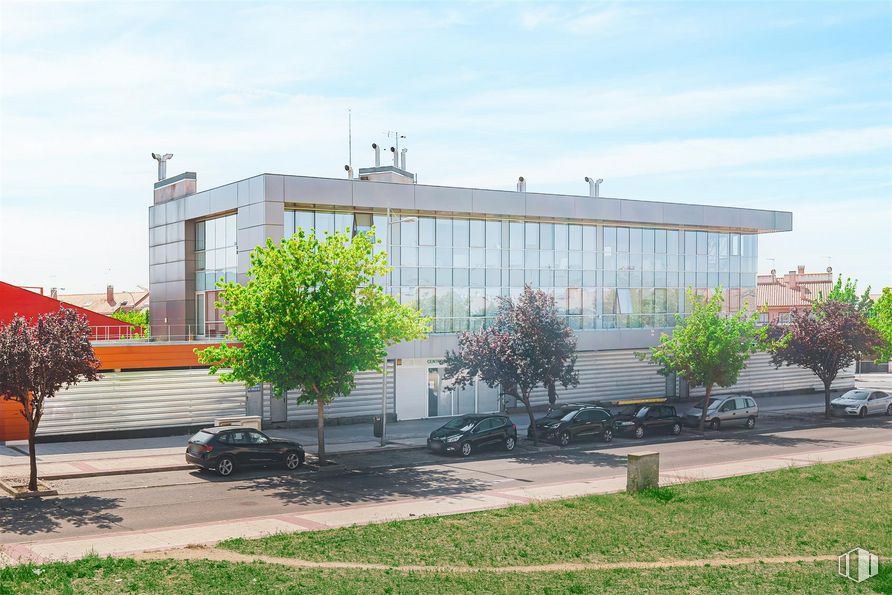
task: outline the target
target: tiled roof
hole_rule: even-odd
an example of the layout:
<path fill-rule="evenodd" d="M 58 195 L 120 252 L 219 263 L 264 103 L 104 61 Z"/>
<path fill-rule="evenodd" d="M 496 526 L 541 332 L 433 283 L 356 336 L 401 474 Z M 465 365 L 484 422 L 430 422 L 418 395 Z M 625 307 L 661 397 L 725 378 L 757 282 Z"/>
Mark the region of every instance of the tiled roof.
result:
<path fill-rule="evenodd" d="M 820 283 L 815 282 L 802 284 L 803 292 L 798 288 L 794 289 L 780 283 L 766 284 L 758 284 L 756 289 L 757 293 L 757 302 L 760 306 L 766 304 L 770 307 L 786 307 L 809 306 L 821 295 L 827 295 L 832 287 L 832 283 L 828 281 Z"/>
<path fill-rule="evenodd" d="M 123 309 L 126 310 L 133 309 L 141 310 L 149 308 L 149 292 L 145 291 L 114 292 L 115 304 L 108 304 L 106 293 L 71 294 L 58 295 L 58 300 L 95 312 L 108 315 Z"/>

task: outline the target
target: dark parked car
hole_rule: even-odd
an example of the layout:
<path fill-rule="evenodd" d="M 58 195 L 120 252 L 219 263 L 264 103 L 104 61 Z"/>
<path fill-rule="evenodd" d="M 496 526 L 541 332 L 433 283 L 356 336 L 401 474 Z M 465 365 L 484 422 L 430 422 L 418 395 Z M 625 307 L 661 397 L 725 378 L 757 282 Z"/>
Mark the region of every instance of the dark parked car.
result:
<path fill-rule="evenodd" d="M 464 416 L 452 419 L 444 425 L 431 433 L 427 441 L 428 447 L 431 451 L 441 453 L 460 453 L 464 456 L 468 456 L 473 452 L 484 448 L 500 447 L 510 451 L 515 448 L 517 437 L 517 429 L 508 416 L 499 414 L 479 414 Z"/>
<path fill-rule="evenodd" d="M 558 442 L 562 446 L 568 445 L 571 441 L 582 438 L 592 438 L 597 437 L 609 443 L 613 437 L 613 418 L 609 411 L 600 407 L 589 405 L 563 405 L 552 410 L 545 416 L 535 421 L 535 429 L 539 439 Z M 531 426 L 528 430 L 528 438 L 532 439 L 534 430 Z"/>
<path fill-rule="evenodd" d="M 226 477 L 232 474 L 237 468 L 251 466 L 282 465 L 291 471 L 302 465 L 305 459 L 305 451 L 299 443 L 282 439 L 274 438 L 252 428 L 224 426 L 204 428 L 190 438 L 185 455 L 187 463 L 194 464 L 204 469 L 215 469 L 219 475 Z"/>
<path fill-rule="evenodd" d="M 674 407 L 666 405 L 633 405 L 620 410 L 615 417 L 615 429 L 618 433 L 631 434 L 636 438 L 643 438 L 646 434 L 658 432 L 666 432 L 676 436 L 682 432 L 682 418 L 678 416 Z"/>

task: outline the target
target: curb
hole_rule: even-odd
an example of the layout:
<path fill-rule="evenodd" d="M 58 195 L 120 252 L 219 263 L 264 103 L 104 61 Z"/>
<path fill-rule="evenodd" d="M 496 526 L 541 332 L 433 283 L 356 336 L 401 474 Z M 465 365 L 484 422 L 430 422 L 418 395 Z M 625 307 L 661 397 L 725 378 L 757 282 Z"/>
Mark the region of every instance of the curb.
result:
<path fill-rule="evenodd" d="M 58 480 L 109 476 L 124 475 L 141 474 L 171 471 L 197 469 L 197 466 L 185 464 L 175 465 L 154 467 L 88 472 L 52 474 L 44 475 L 41 478 L 49 481 L 54 480 Z"/>

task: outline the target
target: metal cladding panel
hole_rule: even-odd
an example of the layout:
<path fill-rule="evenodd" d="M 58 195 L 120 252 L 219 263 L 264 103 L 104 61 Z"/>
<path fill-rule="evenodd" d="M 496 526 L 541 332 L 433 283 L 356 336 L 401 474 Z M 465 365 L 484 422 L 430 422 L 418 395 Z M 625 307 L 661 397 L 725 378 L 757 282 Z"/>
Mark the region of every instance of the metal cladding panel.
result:
<path fill-rule="evenodd" d="M 723 393 L 744 392 L 756 394 L 806 390 L 823 391 L 823 384 L 817 376 L 809 370 L 794 366 L 789 367 L 783 366 L 778 369 L 771 363 L 769 353 L 758 353 L 753 355 L 734 386 L 726 388 L 714 388 L 713 393 Z M 854 388 L 854 368 L 850 368 L 839 373 L 831 388 L 835 390 Z M 690 390 L 691 396 L 703 396 L 706 392 L 702 386 Z"/>
<path fill-rule="evenodd" d="M 576 366 L 579 373 L 579 383 L 577 387 L 564 389 L 558 385 L 558 400 L 565 402 L 583 402 L 624 398 L 661 396 L 665 395 L 666 378 L 657 373 L 657 368 L 638 359 L 634 350 L 598 351 L 579 352 Z M 540 387 L 534 391 L 531 401 L 533 405 L 542 405 L 547 403 L 547 391 Z"/>
<path fill-rule="evenodd" d="M 330 419 L 380 415 L 381 409 L 381 374 L 373 372 L 364 372 L 356 375 L 356 388 L 346 397 L 340 396 L 334 399 L 332 403 L 325 407 L 325 416 Z M 316 405 L 311 403 L 297 404 L 297 397 L 300 391 L 289 391 L 287 395 L 286 412 L 286 421 L 290 422 L 295 421 L 316 420 Z M 387 410 L 389 414 L 395 412 L 394 389 L 394 376 L 389 370 L 387 388 Z M 270 407 L 270 399 L 274 399 L 272 392 L 267 385 L 264 390 L 263 407 L 263 419 L 267 421 L 271 420 Z"/>
<path fill-rule="evenodd" d="M 99 381 L 82 383 L 61 392 L 46 402 L 46 409 L 38 430 L 38 435 L 54 435 L 195 425 L 213 422 L 215 418 L 245 415 L 246 392 L 244 386 L 238 383 L 221 384 L 216 377 L 209 375 L 206 369 L 105 373 Z"/>

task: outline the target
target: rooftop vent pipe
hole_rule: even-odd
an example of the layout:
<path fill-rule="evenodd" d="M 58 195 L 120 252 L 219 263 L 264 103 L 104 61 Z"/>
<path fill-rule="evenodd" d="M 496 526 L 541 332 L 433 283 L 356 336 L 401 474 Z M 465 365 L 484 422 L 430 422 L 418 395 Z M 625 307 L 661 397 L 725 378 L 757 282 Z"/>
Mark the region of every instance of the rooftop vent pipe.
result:
<path fill-rule="evenodd" d="M 400 152 L 400 159 L 401 163 L 400 164 L 400 168 L 405 171 L 406 171 L 406 154 L 408 149 L 407 148 L 403 148 Z"/>
<path fill-rule="evenodd" d="M 392 146 L 391 148 L 390 146 L 390 151 L 392 152 L 393 158 L 393 167 L 398 168 L 399 166 L 399 156 L 398 152 L 396 148 Z"/>
<path fill-rule="evenodd" d="M 526 192 L 526 182 L 523 176 L 518 177 L 517 186 L 517 191 L 520 192 Z"/>
<path fill-rule="evenodd" d="M 353 179 L 354 175 L 353 173 L 353 169 L 349 164 L 344 166 L 344 168 L 347 173 L 348 179 Z"/>
<path fill-rule="evenodd" d="M 596 180 L 593 178 L 586 176 L 585 181 L 589 183 L 589 193 L 590 197 L 599 197 L 599 186 L 604 180 L 600 178 Z"/>
<path fill-rule="evenodd" d="M 375 167 L 380 167 L 380 146 L 376 143 L 372 143 L 372 147 L 375 151 Z"/>

